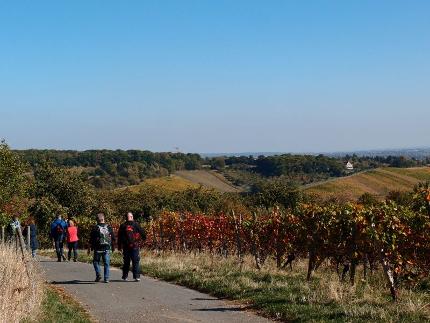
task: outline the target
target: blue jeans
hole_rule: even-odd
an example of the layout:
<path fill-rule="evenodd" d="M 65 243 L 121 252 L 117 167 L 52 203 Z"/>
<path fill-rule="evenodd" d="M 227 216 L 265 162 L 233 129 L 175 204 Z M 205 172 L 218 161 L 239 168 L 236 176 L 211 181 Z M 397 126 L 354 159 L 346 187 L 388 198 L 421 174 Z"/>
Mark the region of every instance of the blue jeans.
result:
<path fill-rule="evenodd" d="M 100 262 L 102 258 L 104 265 L 104 281 L 109 280 L 109 276 L 110 258 L 110 250 L 105 250 L 107 251 L 94 251 L 93 262 L 94 267 L 96 274 L 97 277 L 101 277 Z"/>
<path fill-rule="evenodd" d="M 55 243 L 54 241 L 57 257 L 57 258 L 60 263 L 62 259 L 64 256 L 64 260 L 65 258 L 63 252 L 63 240 L 55 240 Z"/>

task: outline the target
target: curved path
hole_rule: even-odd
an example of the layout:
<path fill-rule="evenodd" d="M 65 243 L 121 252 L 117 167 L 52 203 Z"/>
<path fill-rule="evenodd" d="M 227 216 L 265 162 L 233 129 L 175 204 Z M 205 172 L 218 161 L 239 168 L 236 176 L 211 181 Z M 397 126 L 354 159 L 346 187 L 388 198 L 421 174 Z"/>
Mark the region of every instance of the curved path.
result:
<path fill-rule="evenodd" d="M 234 322 L 267 323 L 271 321 L 244 310 L 243 306 L 233 304 L 186 288 L 143 276 L 141 282 L 129 281 L 125 282 L 121 280 L 121 273 L 119 269 L 111 268 L 111 283 L 94 283 L 95 274 L 92 266 L 84 263 L 63 262 L 59 263 L 48 258 L 42 258 L 40 262 L 48 282 L 55 284 L 63 288 L 70 294 L 84 305 L 93 317 L 101 322 Z"/>

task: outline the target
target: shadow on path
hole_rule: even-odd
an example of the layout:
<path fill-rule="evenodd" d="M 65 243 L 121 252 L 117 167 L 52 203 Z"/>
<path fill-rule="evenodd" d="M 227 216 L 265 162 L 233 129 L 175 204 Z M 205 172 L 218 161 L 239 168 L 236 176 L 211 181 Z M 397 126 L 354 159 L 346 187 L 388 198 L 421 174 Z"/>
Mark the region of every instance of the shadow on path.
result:
<path fill-rule="evenodd" d="M 51 284 L 56 285 L 65 285 L 86 284 L 96 284 L 96 282 L 92 281 L 88 281 L 74 280 L 70 280 L 68 281 L 52 281 Z"/>
<path fill-rule="evenodd" d="M 209 308 L 193 309 L 193 311 L 212 312 L 238 312 L 245 311 L 246 309 L 246 307 L 216 307 L 214 308 Z"/>

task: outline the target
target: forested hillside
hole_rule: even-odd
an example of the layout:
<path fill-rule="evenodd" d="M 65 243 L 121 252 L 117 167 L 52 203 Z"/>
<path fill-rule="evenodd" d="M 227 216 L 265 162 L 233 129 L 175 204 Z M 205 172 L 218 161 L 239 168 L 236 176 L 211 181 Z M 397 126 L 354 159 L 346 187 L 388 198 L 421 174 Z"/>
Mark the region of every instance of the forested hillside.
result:
<path fill-rule="evenodd" d="M 55 166 L 71 168 L 81 174 L 84 179 L 98 188 L 111 188 L 130 185 L 135 185 L 148 178 L 164 176 L 179 170 L 194 170 L 200 168 L 203 160 L 198 154 L 168 153 L 154 153 L 149 151 L 133 150 L 90 150 L 86 151 L 58 150 L 20 150 L 16 152 L 27 162 L 28 162 L 33 169 L 38 165 L 48 161 Z"/>

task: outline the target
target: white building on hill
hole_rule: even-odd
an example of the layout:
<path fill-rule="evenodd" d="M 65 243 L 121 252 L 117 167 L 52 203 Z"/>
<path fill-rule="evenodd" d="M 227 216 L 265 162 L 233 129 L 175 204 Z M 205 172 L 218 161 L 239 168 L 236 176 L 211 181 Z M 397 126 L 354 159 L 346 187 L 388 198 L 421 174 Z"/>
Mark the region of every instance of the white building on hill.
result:
<path fill-rule="evenodd" d="M 353 170 L 354 169 L 353 164 L 349 161 L 348 161 L 345 167 L 346 167 L 347 170 Z"/>

